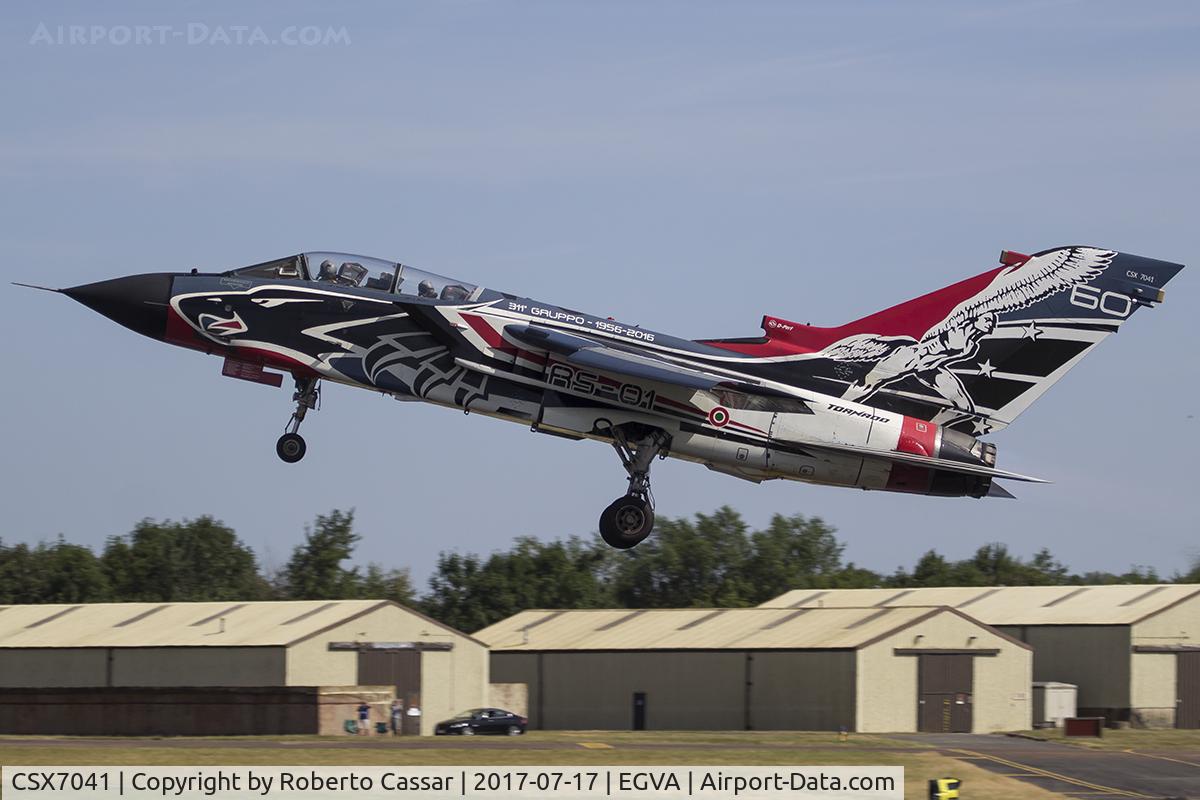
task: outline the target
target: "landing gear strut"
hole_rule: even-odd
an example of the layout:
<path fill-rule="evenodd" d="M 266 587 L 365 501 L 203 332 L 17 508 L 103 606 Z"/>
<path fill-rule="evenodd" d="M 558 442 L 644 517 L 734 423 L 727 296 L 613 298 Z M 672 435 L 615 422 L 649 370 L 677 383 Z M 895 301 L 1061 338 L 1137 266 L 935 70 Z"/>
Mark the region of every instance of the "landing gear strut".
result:
<path fill-rule="evenodd" d="M 610 504 L 600 516 L 599 528 L 603 541 L 616 549 L 629 549 L 644 540 L 652 530 L 654 522 L 653 496 L 650 487 L 650 467 L 655 457 L 665 458 L 671 439 L 662 429 L 638 425 L 624 425 L 610 428 L 608 432 L 613 438 L 612 444 L 629 476 L 627 493 Z"/>
<path fill-rule="evenodd" d="M 320 394 L 319 379 L 306 377 L 295 378 L 296 390 L 293 395 L 293 399 L 296 403 L 296 409 L 293 413 L 283 435 L 278 439 L 276 447 L 277 454 L 284 462 L 293 463 L 300 461 L 306 453 L 306 443 L 298 432 L 300 425 L 309 409 L 317 409 Z"/>

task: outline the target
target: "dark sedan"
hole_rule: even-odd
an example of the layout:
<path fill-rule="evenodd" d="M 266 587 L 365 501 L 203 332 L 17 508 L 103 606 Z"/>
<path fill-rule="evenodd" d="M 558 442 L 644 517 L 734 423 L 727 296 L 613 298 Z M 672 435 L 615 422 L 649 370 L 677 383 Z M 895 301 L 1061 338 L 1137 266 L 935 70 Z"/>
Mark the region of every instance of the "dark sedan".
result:
<path fill-rule="evenodd" d="M 464 735 L 489 734 L 520 735 L 524 733 L 528 722 L 527 718 L 502 709 L 492 708 L 476 708 L 460 713 L 451 719 L 436 723 L 435 735 Z"/>

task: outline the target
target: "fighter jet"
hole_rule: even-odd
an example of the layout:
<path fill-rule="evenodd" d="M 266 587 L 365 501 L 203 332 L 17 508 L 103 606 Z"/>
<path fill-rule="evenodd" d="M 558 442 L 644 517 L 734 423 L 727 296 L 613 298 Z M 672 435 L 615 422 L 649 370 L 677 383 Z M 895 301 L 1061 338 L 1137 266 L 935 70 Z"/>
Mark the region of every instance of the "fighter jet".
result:
<path fill-rule="evenodd" d="M 650 534 L 655 516 L 649 476 L 654 459 L 672 456 L 748 481 L 787 479 L 827 485 L 940 496 L 1011 497 L 995 480 L 1040 481 L 996 468 L 996 445 L 978 438 L 1003 428 L 1140 308 L 1162 303 L 1164 287 L 1183 265 L 1090 247 L 1072 245 L 1028 255 L 1004 250 L 998 268 L 838 327 L 817 327 L 766 315 L 760 337 L 695 341 L 424 271 L 393 261 L 329 252 L 309 252 L 218 273 L 154 273 L 120 278 L 57 290 L 141 335 L 223 358 L 223 376 L 279 387 L 287 373 L 295 380 L 294 411 L 275 447 L 283 462 L 299 462 L 307 448 L 298 431 L 308 412 L 317 407 L 322 380 L 520 423 L 539 433 L 612 445 L 628 477 L 627 491 L 604 510 L 598 523 L 603 540 L 615 548 L 631 548 Z"/>

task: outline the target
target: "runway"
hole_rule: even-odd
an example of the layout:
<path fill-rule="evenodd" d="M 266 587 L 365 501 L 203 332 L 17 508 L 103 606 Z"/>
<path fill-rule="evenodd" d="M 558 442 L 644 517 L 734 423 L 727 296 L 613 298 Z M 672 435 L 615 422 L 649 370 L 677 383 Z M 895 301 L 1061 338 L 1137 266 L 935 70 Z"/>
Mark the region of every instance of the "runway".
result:
<path fill-rule="evenodd" d="M 1180 751 L 1154 752 L 1089 749 L 1081 746 L 995 735 L 985 736 L 966 734 L 906 734 L 895 737 L 928 745 L 945 755 L 1076 798 L 1200 798 L 1200 752 Z"/>

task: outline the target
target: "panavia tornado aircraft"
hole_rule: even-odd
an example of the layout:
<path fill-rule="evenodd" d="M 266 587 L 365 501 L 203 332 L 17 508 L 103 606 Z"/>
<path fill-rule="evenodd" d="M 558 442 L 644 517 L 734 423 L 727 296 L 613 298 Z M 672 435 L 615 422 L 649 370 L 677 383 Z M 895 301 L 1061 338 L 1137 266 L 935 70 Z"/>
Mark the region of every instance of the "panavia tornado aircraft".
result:
<path fill-rule="evenodd" d="M 599 528 L 606 543 L 629 549 L 648 536 L 654 521 L 649 469 L 656 457 L 674 456 L 746 480 L 790 479 L 820 484 L 944 496 L 1010 496 L 994 479 L 1039 480 L 996 469 L 996 447 L 976 437 L 1003 428 L 1137 310 L 1163 301 L 1163 288 L 1183 265 L 1075 245 L 1026 255 L 1006 250 L 993 270 L 839 327 L 816 327 L 767 316 L 761 337 L 693 341 L 426 272 L 397 262 L 337 253 L 311 252 L 219 273 L 162 273 L 138 275 L 63 289 L 63 293 L 138 333 L 224 358 L 223 375 L 279 387 L 286 372 L 295 379 L 295 411 L 276 447 L 284 462 L 301 460 L 307 447 L 298 432 L 307 412 L 317 407 L 321 379 L 519 422 L 541 433 L 611 443 L 628 475 L 628 490 L 601 514 Z"/>

